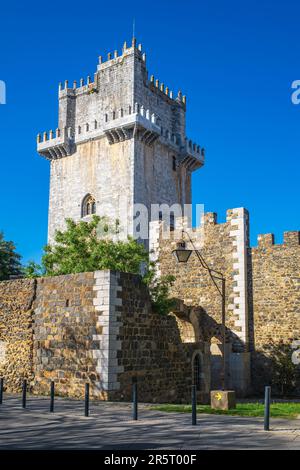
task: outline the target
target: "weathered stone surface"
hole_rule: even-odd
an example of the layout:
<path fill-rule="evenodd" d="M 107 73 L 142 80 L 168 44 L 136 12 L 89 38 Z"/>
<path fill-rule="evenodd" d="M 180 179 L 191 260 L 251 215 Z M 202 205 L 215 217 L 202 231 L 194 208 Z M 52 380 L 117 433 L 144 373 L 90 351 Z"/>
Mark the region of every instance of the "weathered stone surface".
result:
<path fill-rule="evenodd" d="M 248 345 L 247 260 L 248 232 L 248 212 L 242 208 L 227 210 L 227 222 L 218 224 L 216 213 L 204 213 L 203 225 L 195 229 L 188 228 L 185 221 L 183 221 L 185 231 L 183 236 L 189 250 L 199 249 L 207 265 L 223 274 L 226 280 L 226 298 L 227 386 L 233 387 L 241 394 L 247 393 L 250 381 L 249 356 L 247 355 Z M 156 255 L 159 263 L 159 271 L 161 275 L 172 274 L 176 279 L 171 293 L 196 311 L 204 335 L 203 340 L 211 345 L 211 361 L 212 369 L 211 379 L 213 388 L 221 388 L 222 360 L 222 322 L 221 297 L 208 272 L 202 265 L 194 250 L 187 263 L 178 263 L 172 253 L 183 234 L 180 225 L 171 235 L 171 240 L 165 240 L 161 231 L 155 232 L 157 239 Z M 243 381 L 238 380 L 237 367 L 243 368 Z M 216 280 L 217 286 L 221 289 L 221 280 Z"/>
<path fill-rule="evenodd" d="M 268 348 L 273 343 L 277 344 L 281 341 L 291 346 L 293 341 L 300 339 L 300 257 L 299 232 L 284 232 L 284 244 L 274 244 L 274 238 L 273 234 L 259 235 L 258 240 L 258 246 L 249 251 L 250 264 L 251 272 L 249 276 L 250 281 L 249 289 L 252 294 L 252 302 L 250 312 L 251 323 L 250 336 L 252 355 L 252 383 L 254 391 L 262 393 L 264 386 L 270 382 L 271 367 Z M 293 392 L 300 393 L 300 375 L 298 385 Z"/>
<path fill-rule="evenodd" d="M 51 380 L 55 382 L 56 393 L 63 396 L 83 397 L 85 383 L 89 381 L 91 397 L 96 399 L 131 400 L 132 379 L 137 378 L 139 385 L 139 398 L 144 401 L 185 401 L 190 399 L 193 376 L 193 355 L 198 352 L 202 359 L 202 386 L 198 397 L 206 397 L 209 391 L 209 350 L 199 335 L 191 337 L 186 336 L 187 328 L 179 328 L 179 320 L 173 315 L 161 316 L 152 312 L 148 290 L 138 276 L 107 271 L 43 278 L 33 281 L 22 280 L 0 283 L 0 319 L 1 370 L 8 391 L 19 391 L 22 379 L 27 378 L 33 394 L 49 394 Z"/>
<path fill-rule="evenodd" d="M 33 321 L 33 304 L 36 288 L 36 281 L 24 279 L 19 280 L 0 282 L 0 343 L 1 347 L 0 364 L 0 376 L 3 376 L 5 380 L 5 389 L 14 392 L 19 392 L 22 386 L 22 382 L 25 378 L 30 384 L 33 379 L 33 365 L 32 361 L 33 349 L 33 331 L 32 327 Z"/>
<path fill-rule="evenodd" d="M 226 279 L 226 288 L 227 386 L 234 389 L 239 393 L 263 392 L 263 388 L 270 380 L 271 367 L 268 348 L 271 342 L 277 344 L 281 341 L 292 346 L 292 342 L 300 339 L 300 255 L 299 232 L 285 232 L 283 245 L 275 245 L 273 234 L 259 235 L 259 246 L 254 248 L 249 247 L 248 233 L 249 229 L 247 210 L 233 209 L 227 212 L 227 219 L 225 223 L 217 224 L 215 213 L 204 214 L 204 226 L 194 229 L 184 228 L 189 233 L 184 235 L 188 249 L 199 248 L 207 264 L 212 268 L 223 273 Z M 152 226 L 152 239 L 151 246 L 154 250 L 155 257 L 159 262 L 159 275 L 173 274 L 176 280 L 172 289 L 172 294 L 194 309 L 198 308 L 198 314 L 204 335 L 203 340 L 211 344 L 212 388 L 221 387 L 222 355 L 221 299 L 208 273 L 201 264 L 195 252 L 190 257 L 187 263 L 177 263 L 172 253 L 181 235 L 180 228 L 173 233 L 170 240 L 164 240 L 158 227 Z M 300 390 L 300 379 L 294 393 Z M 252 384 L 250 388 L 250 369 L 252 377 Z"/>
<path fill-rule="evenodd" d="M 129 47 L 122 50 L 122 55 L 100 63 L 91 83 L 76 85 L 70 89 L 67 83 L 59 92 L 59 137 L 54 137 L 51 131 L 45 139 L 38 138 L 38 151 L 51 161 L 49 213 L 49 243 L 53 241 L 55 230 L 65 227 L 65 218 L 70 217 L 76 221 L 82 218 L 82 202 L 89 193 L 94 196 L 97 214 L 119 220 L 126 234 L 133 234 L 135 230 L 133 224 L 133 204 L 144 204 L 149 210 L 151 204 L 183 204 L 191 202 L 191 172 L 204 164 L 204 154 L 200 147 L 187 139 L 185 131 L 185 116 L 186 106 L 182 94 L 173 97 L 167 88 L 163 90 L 148 78 L 145 57 L 134 43 Z"/>

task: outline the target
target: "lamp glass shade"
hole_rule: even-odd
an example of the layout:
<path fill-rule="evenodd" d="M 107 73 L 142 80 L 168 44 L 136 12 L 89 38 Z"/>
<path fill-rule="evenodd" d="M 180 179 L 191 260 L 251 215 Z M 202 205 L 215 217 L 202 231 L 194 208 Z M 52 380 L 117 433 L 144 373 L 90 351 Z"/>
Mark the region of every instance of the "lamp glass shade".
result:
<path fill-rule="evenodd" d="M 178 248 L 172 252 L 179 263 L 186 263 L 188 260 L 192 252 L 192 250 L 190 250 L 182 248 Z"/>

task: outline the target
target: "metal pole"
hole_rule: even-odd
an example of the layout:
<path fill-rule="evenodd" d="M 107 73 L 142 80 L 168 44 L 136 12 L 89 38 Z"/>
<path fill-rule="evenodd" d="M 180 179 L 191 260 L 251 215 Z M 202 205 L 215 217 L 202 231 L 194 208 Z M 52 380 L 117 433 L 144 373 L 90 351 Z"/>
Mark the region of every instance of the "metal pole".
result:
<path fill-rule="evenodd" d="M 197 395 L 196 386 L 197 385 L 192 385 L 192 425 L 197 425 L 197 398 L 196 393 Z"/>
<path fill-rule="evenodd" d="M 24 379 L 22 389 L 22 408 L 26 408 L 26 397 L 27 385 L 27 381 L 28 380 Z"/>
<path fill-rule="evenodd" d="M 269 431 L 270 429 L 270 404 L 271 392 L 271 388 L 270 386 L 266 386 L 265 389 L 265 399 L 264 418 L 264 429 L 265 431 Z"/>
<path fill-rule="evenodd" d="M 85 414 L 84 412 L 86 418 L 87 417 L 89 416 L 89 383 L 86 383 L 85 386 Z"/>
<path fill-rule="evenodd" d="M 2 404 L 3 400 L 3 395 L 4 383 L 4 379 L 2 376 L 0 379 L 0 404 Z"/>
<path fill-rule="evenodd" d="M 54 381 L 51 381 L 50 388 L 50 412 L 54 412 L 54 396 L 55 386 Z"/>
<path fill-rule="evenodd" d="M 133 382 L 133 420 L 138 420 L 138 398 L 137 385 L 136 378 Z"/>
<path fill-rule="evenodd" d="M 222 335 L 223 351 L 222 364 L 222 390 L 226 390 L 227 385 L 226 374 L 226 283 L 225 278 L 222 278 Z"/>

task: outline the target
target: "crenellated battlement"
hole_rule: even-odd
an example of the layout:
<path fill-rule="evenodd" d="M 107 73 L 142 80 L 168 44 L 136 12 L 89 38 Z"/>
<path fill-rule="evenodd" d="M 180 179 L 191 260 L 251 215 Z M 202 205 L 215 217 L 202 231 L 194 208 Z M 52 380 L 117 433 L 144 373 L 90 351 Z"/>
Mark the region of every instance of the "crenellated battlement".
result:
<path fill-rule="evenodd" d="M 257 238 L 258 246 L 254 248 L 262 249 L 273 246 L 275 247 L 294 246 L 299 246 L 300 244 L 300 231 L 287 231 L 285 232 L 284 233 L 283 240 L 283 244 L 276 244 L 275 242 L 275 238 L 273 233 L 261 234 L 260 233 Z"/>
<path fill-rule="evenodd" d="M 100 120 L 95 119 L 91 122 L 80 122 L 77 126 L 61 129 L 57 128 L 55 132 L 51 131 L 38 134 L 37 139 L 38 152 L 48 159 L 55 158 L 59 158 L 70 155 L 75 149 L 75 144 L 79 144 L 88 140 L 100 138 L 106 136 L 110 144 L 117 143 L 133 137 L 134 126 L 143 133 L 140 137 L 147 145 L 151 145 L 158 139 L 164 144 L 173 147 L 179 157 L 178 162 L 192 171 L 204 164 L 205 150 L 198 145 L 187 138 L 186 137 L 183 144 L 180 138 L 170 131 L 159 125 L 159 119 L 158 115 L 136 102 L 134 106 L 130 105 L 117 109 L 112 109 L 102 115 Z M 72 89 L 65 88 L 63 91 L 73 93 Z"/>
<path fill-rule="evenodd" d="M 68 96 L 71 97 L 75 97 L 81 94 L 88 93 L 86 94 L 98 93 L 98 80 L 97 73 L 95 73 L 93 81 L 91 80 L 91 76 L 87 76 L 87 79 L 81 78 L 79 82 L 74 80 L 71 87 L 69 87 L 69 81 L 65 79 L 64 83 L 60 82 L 58 89 L 59 99 L 64 98 Z"/>
<path fill-rule="evenodd" d="M 204 165 L 205 155 L 204 147 L 191 140 L 186 134 L 186 98 L 179 89 L 176 94 L 162 81 L 152 75 L 148 75 L 145 52 L 134 37 L 130 43 L 125 42 L 122 48 L 100 56 L 94 73 L 73 81 L 66 80 L 58 85 L 58 123 L 55 131 L 50 130 L 37 136 L 37 150 L 40 155 L 51 161 L 51 177 L 49 211 L 49 241 L 53 240 L 55 230 L 64 227 L 66 217 L 71 217 L 76 221 L 82 218 L 82 204 L 87 193 L 94 196 L 97 213 L 119 220 L 128 235 L 133 235 L 133 221 L 128 221 L 126 213 L 130 214 L 134 204 L 142 204 L 150 209 L 151 204 L 163 202 L 171 206 L 175 204 L 191 204 L 191 173 Z M 126 210 L 121 207 L 122 204 L 127 206 Z"/>
<path fill-rule="evenodd" d="M 175 99 L 174 95 L 175 96 L 172 90 L 162 82 L 161 83 L 159 79 L 155 79 L 154 75 L 151 75 L 150 80 L 148 83 L 149 88 L 154 92 L 157 93 L 160 98 L 163 98 L 168 100 L 171 102 L 175 102 L 178 104 L 182 105 L 185 110 L 186 104 L 186 96 L 182 94 L 181 90 L 179 90 Z"/>
<path fill-rule="evenodd" d="M 73 151 L 74 144 L 74 140 L 72 130 L 69 126 L 69 128 L 66 127 L 63 129 L 56 128 L 55 132 L 52 130 L 37 135 L 37 149 L 39 154 L 50 160 L 64 157 L 70 155 Z"/>
<path fill-rule="evenodd" d="M 114 50 L 114 53 L 108 52 L 106 61 L 101 54 L 98 59 L 97 71 L 94 73 L 93 80 L 89 74 L 86 80 L 82 77 L 78 83 L 75 79 L 70 88 L 68 80 L 59 83 L 59 98 L 71 97 L 87 93 L 98 93 L 98 79 L 99 73 L 104 71 L 109 68 L 117 65 L 121 65 L 126 57 L 133 55 L 139 59 L 144 65 L 146 68 L 146 53 L 142 51 L 142 45 L 136 43 L 136 39 L 134 37 L 130 47 L 127 46 L 127 42 L 125 41 L 120 55 L 118 50 Z M 148 80 L 148 73 L 145 67 L 145 73 L 147 78 L 146 83 L 150 90 L 158 95 L 160 98 L 165 99 L 170 103 L 175 103 L 181 106 L 185 109 L 186 105 L 186 96 L 182 94 L 182 90 L 178 90 L 176 97 L 171 89 L 158 79 L 151 75 L 150 80 Z"/>

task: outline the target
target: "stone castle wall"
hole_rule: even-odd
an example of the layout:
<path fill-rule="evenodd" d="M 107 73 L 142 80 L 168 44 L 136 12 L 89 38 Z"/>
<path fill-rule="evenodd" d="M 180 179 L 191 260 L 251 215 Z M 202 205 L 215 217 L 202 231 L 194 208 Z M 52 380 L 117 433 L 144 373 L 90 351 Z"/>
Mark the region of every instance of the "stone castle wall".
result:
<path fill-rule="evenodd" d="M 153 313 L 148 292 L 138 276 L 105 271 L 31 280 L 24 279 L 0 282 L 0 375 L 4 376 L 8 391 L 20 391 L 22 380 L 26 377 L 35 393 L 48 393 L 51 379 L 55 381 L 57 393 L 77 397 L 83 396 L 84 384 L 90 382 L 92 397 L 100 399 L 130 400 L 132 378 L 138 377 L 141 401 L 180 401 L 188 399 L 193 376 L 192 361 L 195 354 L 200 353 L 202 364 L 203 394 L 220 385 L 222 343 L 221 318 L 221 298 L 207 273 L 194 252 L 186 264 L 178 264 L 171 253 L 182 233 L 180 227 L 171 234 L 171 240 L 163 240 L 160 223 L 151 223 L 151 254 L 159 260 L 159 274 L 174 274 L 176 278 L 171 294 L 180 300 L 172 315 L 164 316 Z M 187 248 L 199 248 L 208 265 L 226 274 L 227 386 L 242 394 L 253 392 L 261 394 L 265 384 L 270 382 L 271 365 L 269 346 L 282 342 L 289 345 L 300 338 L 300 255 L 299 232 L 285 232 L 283 245 L 275 245 L 272 234 L 260 235 L 258 247 L 248 248 L 248 213 L 241 209 L 228 210 L 226 223 L 218 224 L 214 213 L 206 214 L 202 228 L 190 230 L 185 227 Z M 250 364 L 252 380 L 250 388 Z"/>
<path fill-rule="evenodd" d="M 20 280 L 0 282 L 0 376 L 5 377 L 5 383 L 7 388 L 11 391 L 16 392 L 21 390 L 22 382 L 25 379 L 32 382 L 33 376 L 33 321 L 34 315 L 33 306 L 36 288 L 36 281 L 24 279 Z"/>
<path fill-rule="evenodd" d="M 246 294 L 243 284 L 238 285 L 238 280 L 233 277 L 238 276 L 245 281 L 244 268 L 242 272 L 236 265 L 245 261 L 244 257 L 240 256 L 238 244 L 246 247 L 246 238 L 242 237 L 247 229 L 248 214 L 239 209 L 228 210 L 226 223 L 218 224 L 214 213 L 206 213 L 203 226 L 197 229 L 189 229 L 185 227 L 184 239 L 189 249 L 199 248 L 208 265 L 223 273 L 227 280 L 226 289 L 226 320 L 229 334 L 233 340 L 237 351 L 244 350 L 246 346 L 242 343 L 247 325 L 245 302 L 244 298 Z M 156 251 L 156 256 L 159 261 L 159 272 L 164 275 L 169 274 L 174 275 L 176 279 L 172 289 L 172 294 L 184 301 L 186 305 L 197 307 L 201 306 L 214 325 L 209 334 L 217 339 L 221 337 L 220 329 L 221 315 L 221 298 L 208 273 L 201 265 L 195 252 L 191 253 L 188 263 L 177 263 L 172 253 L 181 237 L 181 227 L 170 233 L 171 239 L 164 240 L 162 233 L 158 230 L 154 235 L 152 223 L 152 231 L 151 248 Z M 157 236 L 157 244 L 153 243 Z"/>
<path fill-rule="evenodd" d="M 300 255 L 299 232 L 285 232 L 283 245 L 275 245 L 273 234 L 260 235 L 258 247 L 249 248 L 249 224 L 247 211 L 239 209 L 227 210 L 227 221 L 218 225 L 215 213 L 205 213 L 202 227 L 190 229 L 183 223 L 184 233 L 183 237 L 189 249 L 199 248 L 207 264 L 212 268 L 223 273 L 226 278 L 226 300 L 227 358 L 228 384 L 241 393 L 263 392 L 263 387 L 271 381 L 270 347 L 281 342 L 292 346 L 292 341 L 300 339 Z M 183 300 L 188 305 L 202 309 L 202 321 L 205 341 L 211 344 L 212 388 L 220 386 L 221 360 L 221 299 L 211 279 L 194 252 L 186 263 L 178 263 L 172 253 L 182 236 L 180 221 L 177 229 L 171 235 L 171 239 L 164 240 L 161 226 L 152 222 L 150 247 L 153 251 L 152 257 L 159 261 L 159 275 L 173 274 L 176 278 L 172 291 L 173 295 Z M 250 387 L 250 372 L 252 377 Z"/>
<path fill-rule="evenodd" d="M 127 228 L 127 217 L 132 209 L 133 195 L 133 142 L 129 140 L 111 145 L 104 138 L 77 145 L 76 152 L 71 156 L 51 161 L 50 195 L 49 204 L 48 235 L 49 243 L 53 242 L 55 230 L 65 228 L 65 219 L 69 217 L 76 221 L 82 220 L 82 202 L 87 194 L 92 194 L 95 198 L 98 215 L 108 217 L 113 221 L 119 219 L 121 227 Z"/>
<path fill-rule="evenodd" d="M 195 353 L 200 353 L 205 377 L 209 377 L 209 352 L 204 342 L 194 338 L 190 341 L 185 334 L 181 333 L 175 315 L 162 316 L 158 314 L 149 314 L 151 307 L 148 291 L 138 276 L 133 277 L 127 274 L 117 274 L 110 283 L 116 282 L 119 301 L 115 307 L 119 331 L 119 350 L 117 354 L 117 377 L 119 390 L 111 392 L 110 396 L 116 399 L 131 400 L 131 382 L 133 377 L 137 377 L 139 385 L 139 394 L 144 401 L 155 402 L 164 401 L 168 402 L 189 401 L 192 382 L 192 358 Z M 208 394 L 209 388 L 209 382 L 204 382 L 202 392 Z"/>
<path fill-rule="evenodd" d="M 97 381 L 96 367 L 97 363 L 92 354 L 94 345 L 93 336 L 98 333 L 96 322 L 97 318 L 93 304 L 94 293 L 93 289 L 94 283 L 94 273 L 84 273 L 65 276 L 49 277 L 39 279 L 37 284 L 36 299 L 34 305 L 34 322 L 33 365 L 34 377 L 32 388 L 35 393 L 48 394 L 50 385 L 50 381 L 54 380 L 57 393 L 66 396 L 81 397 L 83 393 L 85 381 L 93 384 Z"/>
<path fill-rule="evenodd" d="M 8 391 L 19 391 L 23 379 L 27 377 L 33 394 L 49 394 L 51 380 L 55 381 L 56 393 L 64 396 L 83 397 L 85 383 L 90 382 L 91 397 L 98 399 L 130 400 L 133 376 L 138 378 L 140 399 L 146 401 L 179 401 L 189 399 L 192 380 L 192 356 L 197 352 L 202 355 L 204 376 L 209 378 L 209 360 L 207 348 L 202 341 L 187 343 L 174 316 L 163 317 L 152 311 L 148 292 L 138 276 L 107 271 L 36 279 L 36 281 L 26 280 L 9 281 L 0 283 L 0 342 L 1 347 L 0 368 Z M 203 392 L 208 393 L 209 383 L 205 382 Z"/>
<path fill-rule="evenodd" d="M 246 249 L 248 241 L 248 212 L 243 209 L 232 209 L 227 212 L 227 222 L 218 225 L 215 213 L 206 213 L 204 217 L 204 224 L 196 229 L 189 229 L 184 221 L 184 239 L 189 249 L 199 248 L 207 264 L 214 269 L 223 273 L 226 279 L 226 320 L 228 349 L 227 360 L 228 383 L 242 393 L 248 388 L 250 378 L 248 344 L 247 340 L 248 336 L 247 273 L 247 266 Z M 154 256 L 159 262 L 159 271 L 161 275 L 172 274 L 176 279 L 172 289 L 172 295 L 183 300 L 185 304 L 197 308 L 201 307 L 203 327 L 206 341 L 211 344 L 212 362 L 212 381 L 213 387 L 221 387 L 221 347 L 222 339 L 221 316 L 221 297 L 212 281 L 207 270 L 202 267 L 195 252 L 191 254 L 188 263 L 177 263 L 172 253 L 182 235 L 180 225 L 171 235 L 171 240 L 165 239 L 157 224 L 152 223 L 151 230 L 151 247 L 154 251 Z M 220 289 L 222 283 L 216 281 Z"/>
<path fill-rule="evenodd" d="M 270 234 L 260 235 L 258 239 L 258 246 L 251 249 L 249 253 L 251 272 L 248 279 L 252 280 L 249 286 L 252 298 L 251 312 L 250 316 L 253 320 L 250 334 L 252 354 L 252 382 L 254 391 L 261 392 L 264 386 L 270 379 L 271 365 L 269 359 L 270 345 L 282 342 L 291 346 L 293 341 L 300 339 L 300 255 L 299 232 L 284 232 L 284 244 L 274 244 L 274 236 Z M 300 379 L 298 385 L 298 392 L 300 392 Z"/>

